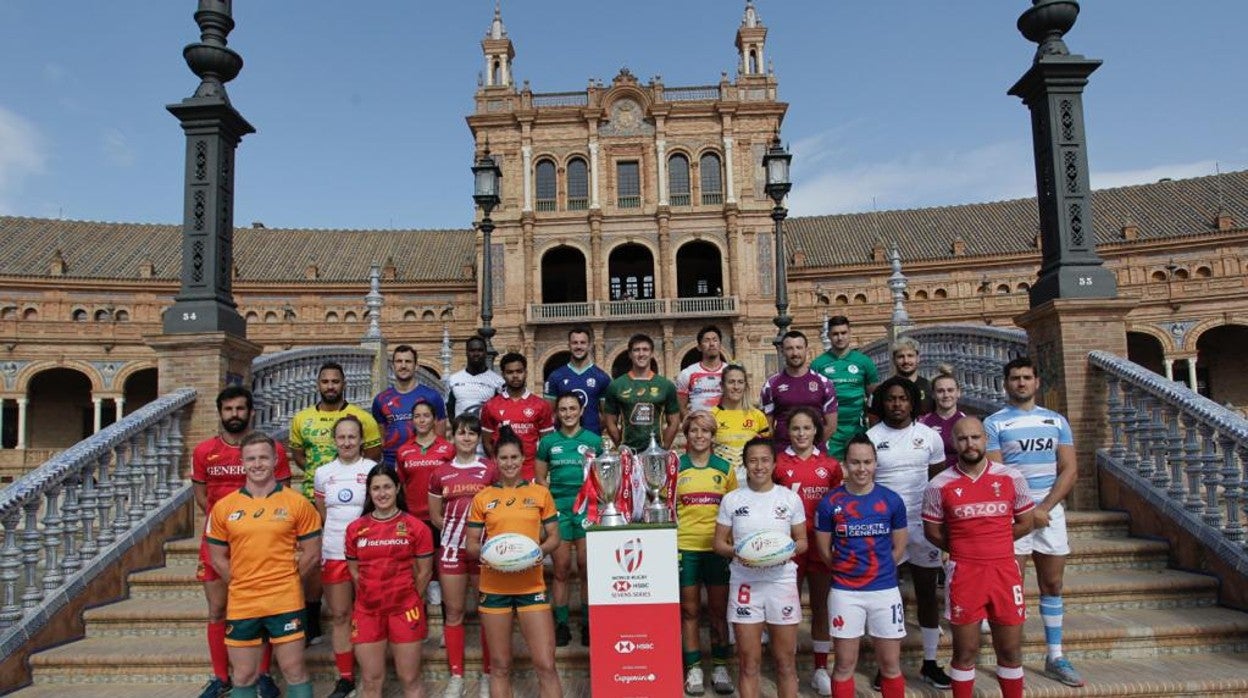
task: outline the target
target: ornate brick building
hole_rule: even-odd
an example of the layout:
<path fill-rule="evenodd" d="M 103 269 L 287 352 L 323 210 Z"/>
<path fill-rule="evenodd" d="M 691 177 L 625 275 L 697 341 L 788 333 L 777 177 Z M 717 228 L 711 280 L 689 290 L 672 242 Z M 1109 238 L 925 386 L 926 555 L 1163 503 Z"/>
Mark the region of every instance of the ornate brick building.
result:
<path fill-rule="evenodd" d="M 777 98 L 778 79 L 766 65 L 766 27 L 750 5 L 736 33 L 737 74 L 703 86 L 666 86 L 658 76 L 642 81 L 624 69 L 609 82 L 593 81 L 580 91 L 543 93 L 513 82 L 514 45 L 497 14 L 481 46 L 487 69 L 467 120 L 478 156 L 488 147 L 504 171 L 502 203 L 493 213 L 496 348 L 521 351 L 533 359 L 532 381 L 564 361 L 565 331 L 576 323 L 591 326 L 600 364 L 620 365 L 628 335 L 643 330 L 656 338 L 659 369 L 670 376 L 693 359 L 695 330 L 709 321 L 720 325 L 732 355 L 745 362 L 756 382 L 773 366 L 774 238 L 761 161 L 767 144 L 781 126 L 788 105 Z M 0 217 L 0 396 L 3 400 L 0 475 L 21 470 L 152 398 L 156 391 L 155 352 L 147 345 L 178 288 L 180 229 L 172 226 Z M 1117 276 L 1121 295 L 1138 301 L 1128 318 L 1131 359 L 1190 383 L 1219 402 L 1248 405 L 1248 384 L 1239 347 L 1248 344 L 1248 171 L 1096 192 L 1093 225 L 1103 258 Z M 1026 291 L 1040 262 L 1034 199 L 922 209 L 788 219 L 788 270 L 794 327 L 815 335 L 827 315 L 849 315 L 860 343 L 885 336 L 890 314 L 888 249 L 897 244 L 909 278 L 908 309 L 915 324 L 961 323 L 1007 325 L 1027 307 Z M 444 329 L 456 343 L 455 368 L 463 361 L 457 345 L 478 326 L 481 238 L 472 229 L 352 231 L 247 228 L 236 232 L 234 290 L 251 338 L 271 352 L 296 346 L 357 343 L 366 329 L 364 298 L 371 264 L 380 266 L 385 304 L 380 323 L 388 343 L 414 343 L 423 365 L 437 373 Z"/>

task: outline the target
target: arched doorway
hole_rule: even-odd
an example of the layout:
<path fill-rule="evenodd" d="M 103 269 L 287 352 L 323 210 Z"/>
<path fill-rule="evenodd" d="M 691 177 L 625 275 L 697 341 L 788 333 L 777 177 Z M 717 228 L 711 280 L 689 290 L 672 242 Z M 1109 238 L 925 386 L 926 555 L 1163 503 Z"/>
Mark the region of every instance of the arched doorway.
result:
<path fill-rule="evenodd" d="M 618 377 L 628 372 L 631 366 L 631 361 L 628 350 L 619 353 L 615 358 L 612 363 L 610 372 L 613 379 Z M 651 362 L 651 370 L 657 374 L 659 370 L 656 358 L 652 357 Z"/>
<path fill-rule="evenodd" d="M 1220 404 L 1227 405 L 1242 411 L 1248 406 L 1248 376 L 1243 369 L 1243 347 L 1248 345 L 1248 326 L 1238 325 L 1225 325 L 1208 330 L 1199 336 L 1197 343 L 1197 385 L 1200 393 Z"/>
<path fill-rule="evenodd" d="M 611 300 L 653 299 L 655 297 L 654 264 L 653 256 L 647 247 L 635 243 L 627 243 L 612 250 L 609 257 L 609 291 Z"/>
<path fill-rule="evenodd" d="M 691 241 L 681 246 L 676 255 L 677 281 L 677 297 L 723 296 L 722 267 L 721 256 L 718 247 L 707 241 Z"/>
<path fill-rule="evenodd" d="M 687 367 L 692 365 L 700 361 L 702 357 L 701 350 L 695 346 L 686 352 L 681 359 L 680 366 L 682 370 Z"/>
<path fill-rule="evenodd" d="M 548 380 L 551 374 L 557 369 L 569 363 L 572 354 L 566 350 L 555 352 L 543 365 L 542 372 L 542 379 L 543 385 Z"/>
<path fill-rule="evenodd" d="M 90 379 L 80 371 L 68 368 L 53 368 L 36 374 L 30 382 L 28 390 L 27 437 L 26 442 L 29 448 L 60 449 L 66 448 L 93 434 L 94 414 L 91 398 L 92 387 Z"/>
<path fill-rule="evenodd" d="M 1158 374 L 1164 375 L 1164 350 L 1160 341 L 1151 335 L 1140 332 L 1127 332 L 1127 348 L 1129 360 Z"/>
<path fill-rule="evenodd" d="M 585 255 L 577 248 L 565 245 L 553 248 L 543 253 L 541 261 L 542 287 L 541 302 L 547 304 L 554 303 L 583 302 L 587 301 L 587 290 L 586 277 L 587 267 Z"/>
<path fill-rule="evenodd" d="M 154 400 L 158 397 L 158 372 L 156 368 L 149 368 L 137 371 L 128 377 L 124 384 L 123 395 L 125 400 L 124 413 L 128 415 L 134 411 L 139 409 Z"/>

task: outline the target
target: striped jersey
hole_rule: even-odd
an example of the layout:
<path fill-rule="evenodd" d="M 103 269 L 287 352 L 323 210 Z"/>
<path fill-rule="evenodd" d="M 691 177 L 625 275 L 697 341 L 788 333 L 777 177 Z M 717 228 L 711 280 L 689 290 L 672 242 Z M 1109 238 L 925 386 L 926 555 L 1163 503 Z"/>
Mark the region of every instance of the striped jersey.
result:
<path fill-rule="evenodd" d="M 1018 469 L 1026 479 L 1033 498 L 1038 502 L 1047 496 L 1055 483 L 1057 474 L 1057 451 L 1059 446 L 1073 446 L 1073 434 L 1068 422 L 1061 414 L 1038 405 L 1029 411 L 1009 405 L 984 420 L 988 451 L 1000 451 L 1004 465 Z"/>

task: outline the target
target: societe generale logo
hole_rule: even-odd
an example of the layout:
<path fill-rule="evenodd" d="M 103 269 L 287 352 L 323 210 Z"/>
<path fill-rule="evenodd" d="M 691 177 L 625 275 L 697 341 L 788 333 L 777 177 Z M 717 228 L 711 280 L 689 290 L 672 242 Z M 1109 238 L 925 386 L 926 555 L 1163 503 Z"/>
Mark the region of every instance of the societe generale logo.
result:
<path fill-rule="evenodd" d="M 632 538 L 619 545 L 615 551 L 615 559 L 620 568 L 627 574 L 632 574 L 638 570 L 641 566 L 643 561 L 644 552 L 641 538 Z"/>

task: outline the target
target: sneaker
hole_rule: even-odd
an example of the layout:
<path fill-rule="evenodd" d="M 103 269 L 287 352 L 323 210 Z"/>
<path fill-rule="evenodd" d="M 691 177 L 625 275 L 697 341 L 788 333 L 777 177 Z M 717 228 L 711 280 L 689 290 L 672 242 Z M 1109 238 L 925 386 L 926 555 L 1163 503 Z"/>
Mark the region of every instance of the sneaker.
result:
<path fill-rule="evenodd" d="M 229 695 L 232 689 L 232 683 L 227 680 L 224 681 L 216 676 L 212 676 L 209 681 L 205 684 L 199 698 L 222 698 Z"/>
<path fill-rule="evenodd" d="M 451 675 L 447 683 L 445 690 L 443 694 L 443 698 L 462 698 L 464 687 L 464 680 L 462 676 L 456 675 Z"/>
<path fill-rule="evenodd" d="M 729 673 L 726 666 L 722 665 L 718 665 L 713 668 L 712 679 L 713 688 L 716 693 L 722 695 L 729 695 L 735 692 L 735 686 Z"/>
<path fill-rule="evenodd" d="M 326 698 L 350 698 L 356 695 L 356 686 L 354 681 L 344 678 L 339 678 L 336 683 L 333 690 Z"/>
<path fill-rule="evenodd" d="M 1083 687 L 1085 682 L 1066 657 L 1062 656 L 1055 659 L 1046 659 L 1044 671 L 1044 675 L 1050 678 L 1072 687 Z"/>
<path fill-rule="evenodd" d="M 590 633 L 588 625 L 583 625 L 581 632 L 581 637 L 580 641 L 582 646 L 586 647 L 590 647 Z"/>
<path fill-rule="evenodd" d="M 686 694 L 698 696 L 703 695 L 705 691 L 703 671 L 699 666 L 688 667 L 685 677 L 684 688 Z"/>
<path fill-rule="evenodd" d="M 952 682 L 951 678 L 945 672 L 942 667 L 932 660 L 924 660 L 921 667 L 920 676 L 923 681 L 939 689 L 944 690 L 951 688 Z"/>
<path fill-rule="evenodd" d="M 269 674 L 260 674 L 256 683 L 257 695 L 261 698 L 280 698 L 281 692 L 274 680 Z"/>
<path fill-rule="evenodd" d="M 479 679 L 479 693 L 478 691 L 479 698 L 490 698 L 490 675 L 487 673 L 482 673 Z"/>
<path fill-rule="evenodd" d="M 810 686 L 821 696 L 832 696 L 832 683 L 831 678 L 826 668 L 821 667 L 814 670 L 810 682 Z"/>
<path fill-rule="evenodd" d="M 439 582 L 435 581 L 430 581 L 427 586 L 426 593 L 426 601 L 429 606 L 439 606 L 442 602 L 442 594 Z"/>
<path fill-rule="evenodd" d="M 556 644 L 557 647 L 565 647 L 569 645 L 572 637 L 570 629 L 567 623 L 558 623 L 555 630 Z"/>
<path fill-rule="evenodd" d="M 882 692 L 882 674 L 877 669 L 877 672 L 874 676 L 872 683 L 872 687 L 874 691 L 878 692 Z"/>

